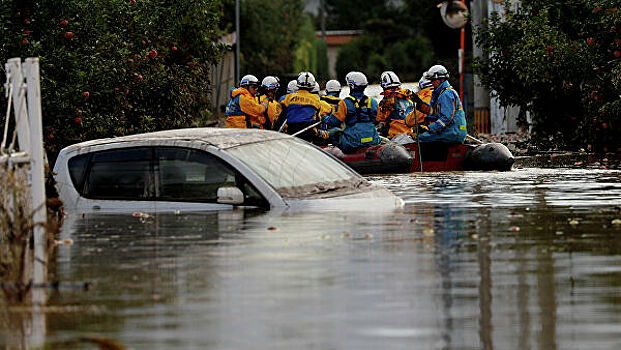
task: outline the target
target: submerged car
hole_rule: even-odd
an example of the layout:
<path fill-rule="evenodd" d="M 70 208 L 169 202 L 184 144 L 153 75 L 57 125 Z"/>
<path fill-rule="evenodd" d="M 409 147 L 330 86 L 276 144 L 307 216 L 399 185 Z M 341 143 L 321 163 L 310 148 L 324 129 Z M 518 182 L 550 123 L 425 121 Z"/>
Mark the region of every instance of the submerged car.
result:
<path fill-rule="evenodd" d="M 403 207 L 403 201 L 385 188 L 369 182 L 334 157 L 306 142 L 288 135 L 267 130 L 247 129 L 188 128 L 89 141 L 65 147 L 59 154 L 54 169 L 58 192 L 67 212 L 117 212 L 140 211 L 147 212 L 223 210 L 239 207 L 253 207 L 265 209 L 279 209 L 364 210 L 393 209 Z"/>

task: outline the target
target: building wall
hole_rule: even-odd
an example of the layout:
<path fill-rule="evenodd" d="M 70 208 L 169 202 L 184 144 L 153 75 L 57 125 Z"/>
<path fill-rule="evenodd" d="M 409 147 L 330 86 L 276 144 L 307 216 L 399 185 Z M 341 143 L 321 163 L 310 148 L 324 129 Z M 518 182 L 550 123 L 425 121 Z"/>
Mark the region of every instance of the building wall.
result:
<path fill-rule="evenodd" d="M 223 57 L 217 65 L 212 65 L 210 72 L 210 80 L 212 88 L 211 93 L 211 105 L 216 115 L 219 114 L 223 114 L 225 106 L 229 99 L 229 91 L 237 82 L 234 81 L 235 69 L 235 53 L 231 50 Z"/>
<path fill-rule="evenodd" d="M 328 46 L 327 49 L 327 56 L 329 69 L 329 73 L 330 79 L 339 79 L 339 77 L 337 77 L 336 68 L 336 64 L 338 56 L 338 54 L 340 50 L 340 46 Z M 344 80 L 344 77 L 340 78 Z"/>

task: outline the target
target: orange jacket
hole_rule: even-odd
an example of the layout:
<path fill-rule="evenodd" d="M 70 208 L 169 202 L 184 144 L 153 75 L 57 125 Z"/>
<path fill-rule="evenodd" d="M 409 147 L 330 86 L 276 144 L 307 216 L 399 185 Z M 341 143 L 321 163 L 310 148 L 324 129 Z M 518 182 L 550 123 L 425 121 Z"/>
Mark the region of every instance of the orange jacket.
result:
<path fill-rule="evenodd" d="M 232 128 L 245 128 L 247 127 L 262 128 L 266 121 L 265 114 L 267 103 L 263 105 L 259 103 L 247 89 L 243 88 L 236 88 L 231 93 L 231 99 L 227 105 L 226 112 L 226 126 Z"/>
<path fill-rule="evenodd" d="M 414 105 L 408 96 L 408 91 L 403 89 L 391 89 L 383 92 L 384 97 L 380 102 L 376 121 L 379 123 L 388 123 L 381 132 L 388 136 L 390 138 L 400 134 L 412 134 L 412 129 L 406 123 L 406 117 L 410 110 L 412 110 Z"/>
<path fill-rule="evenodd" d="M 267 104 L 267 116 L 269 121 L 269 125 L 267 125 L 270 129 L 278 118 L 282 111 L 282 106 L 278 101 L 272 100 L 266 95 L 261 95 L 258 100 L 261 105 Z"/>
<path fill-rule="evenodd" d="M 417 122 L 419 126 L 425 124 L 425 119 L 428 115 L 416 109 L 413 109 L 408 115 L 406 119 L 406 124 L 410 127 L 415 127 Z M 417 92 L 417 95 L 425 102 L 429 104 L 430 103 L 433 91 L 433 87 L 429 87 L 424 89 Z"/>

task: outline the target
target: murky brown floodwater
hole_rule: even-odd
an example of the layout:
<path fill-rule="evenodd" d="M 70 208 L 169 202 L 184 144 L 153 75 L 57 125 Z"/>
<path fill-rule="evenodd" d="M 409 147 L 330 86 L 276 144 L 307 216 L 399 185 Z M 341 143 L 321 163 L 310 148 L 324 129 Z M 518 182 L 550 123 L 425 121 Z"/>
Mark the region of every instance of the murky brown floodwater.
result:
<path fill-rule="evenodd" d="M 621 349 L 621 171 L 605 170 L 520 169 L 507 173 L 438 173 L 369 177 L 391 188 L 408 203 L 404 211 L 387 214 L 372 214 L 373 203 L 368 203 L 370 213 L 303 213 L 280 215 L 244 212 L 157 216 L 145 222 L 128 215 L 67 218 L 62 238 L 73 238 L 74 246 L 60 246 L 50 269 L 63 282 L 92 282 L 91 291 L 63 289 L 50 295 L 49 305 L 58 306 L 45 314 L 45 342 L 52 348 L 63 348 L 73 340 L 71 348 L 94 348 L 78 340 L 85 334 L 108 338 L 135 349 L 588 349 Z M 18 329 L 0 331 L 1 345 L 37 336 Z"/>

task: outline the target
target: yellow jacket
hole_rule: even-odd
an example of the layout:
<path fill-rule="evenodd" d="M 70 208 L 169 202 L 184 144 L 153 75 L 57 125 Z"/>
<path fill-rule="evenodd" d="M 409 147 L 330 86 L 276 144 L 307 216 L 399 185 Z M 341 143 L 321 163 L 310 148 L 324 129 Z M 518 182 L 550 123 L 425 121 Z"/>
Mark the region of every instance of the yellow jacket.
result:
<path fill-rule="evenodd" d="M 415 127 L 417 122 L 419 126 L 424 125 L 427 114 L 424 113 L 416 109 L 415 109 L 410 113 L 409 113 L 406 119 L 406 124 L 410 127 Z M 425 102 L 429 104 L 431 100 L 432 92 L 433 94 L 433 87 L 429 87 L 424 89 L 417 92 L 417 95 Z"/>
<path fill-rule="evenodd" d="M 384 124 L 389 123 L 379 132 L 391 138 L 397 135 L 404 134 L 410 135 L 413 131 L 406 123 L 407 115 L 408 111 L 413 109 L 414 104 L 413 103 L 408 96 L 408 91 L 401 89 L 393 89 L 382 92 L 383 99 L 380 101 L 376 121 Z"/>
<path fill-rule="evenodd" d="M 243 88 L 238 88 L 231 91 L 231 98 L 228 103 L 226 109 L 226 127 L 231 128 L 245 128 L 249 127 L 258 128 L 262 128 L 266 121 L 265 113 L 267 104 L 263 105 L 259 103 L 247 89 Z"/>
<path fill-rule="evenodd" d="M 282 107 L 280 103 L 274 100 L 269 98 L 270 97 L 266 95 L 262 95 L 257 99 L 261 105 L 267 105 L 267 115 L 269 123 L 265 128 L 271 129 L 274 123 L 280 115 L 282 111 Z"/>

